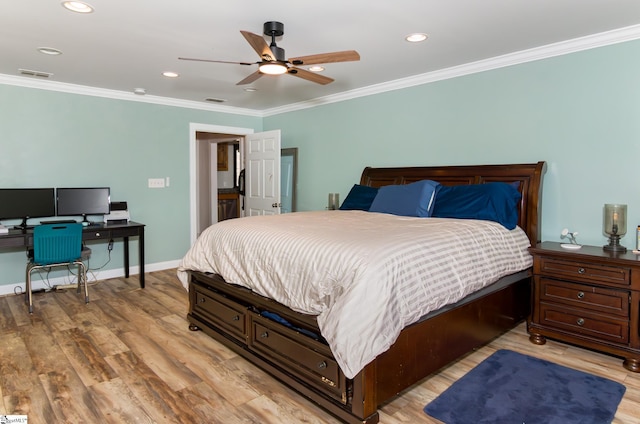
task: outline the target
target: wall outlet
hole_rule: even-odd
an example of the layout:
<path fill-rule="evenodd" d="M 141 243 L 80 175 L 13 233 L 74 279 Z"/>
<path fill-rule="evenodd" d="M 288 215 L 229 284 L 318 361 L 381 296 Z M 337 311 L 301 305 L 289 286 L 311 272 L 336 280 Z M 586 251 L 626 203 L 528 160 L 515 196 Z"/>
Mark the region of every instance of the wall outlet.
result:
<path fill-rule="evenodd" d="M 148 181 L 148 187 L 151 188 L 164 188 L 165 186 L 165 179 L 163 178 L 149 178 Z"/>

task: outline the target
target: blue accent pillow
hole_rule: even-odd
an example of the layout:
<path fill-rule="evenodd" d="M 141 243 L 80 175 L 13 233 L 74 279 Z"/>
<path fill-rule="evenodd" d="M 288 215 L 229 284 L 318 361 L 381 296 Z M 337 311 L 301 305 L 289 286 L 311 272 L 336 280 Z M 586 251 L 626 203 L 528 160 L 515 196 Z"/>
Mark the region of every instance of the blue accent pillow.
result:
<path fill-rule="evenodd" d="M 442 186 L 438 192 L 433 210 L 432 217 L 490 220 L 500 223 L 509 230 L 516 228 L 518 221 L 518 204 L 521 198 L 521 193 L 511 184 L 494 182 L 484 184 L 449 186 Z"/>
<path fill-rule="evenodd" d="M 441 183 L 429 180 L 424 180 L 404 185 L 389 185 L 380 187 L 378 192 L 369 210 L 371 212 L 378 212 L 404 216 L 425 217 L 431 216 L 435 198 Z"/>
<path fill-rule="evenodd" d="M 354 185 L 343 202 L 339 209 L 342 210 L 359 210 L 368 211 L 372 203 L 378 192 L 378 188 L 356 184 Z"/>

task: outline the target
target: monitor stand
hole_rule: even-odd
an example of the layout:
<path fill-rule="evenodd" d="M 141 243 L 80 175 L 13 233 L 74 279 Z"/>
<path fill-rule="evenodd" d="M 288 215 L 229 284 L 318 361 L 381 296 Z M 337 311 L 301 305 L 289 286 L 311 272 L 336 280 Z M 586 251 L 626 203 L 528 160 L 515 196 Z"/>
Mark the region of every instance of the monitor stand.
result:
<path fill-rule="evenodd" d="M 16 225 L 12 228 L 21 230 L 24 231 L 28 230 L 26 229 L 31 229 L 35 227 L 32 224 L 31 226 L 27 225 L 27 221 L 28 217 L 24 217 L 23 216 L 22 221 L 19 225 Z"/>

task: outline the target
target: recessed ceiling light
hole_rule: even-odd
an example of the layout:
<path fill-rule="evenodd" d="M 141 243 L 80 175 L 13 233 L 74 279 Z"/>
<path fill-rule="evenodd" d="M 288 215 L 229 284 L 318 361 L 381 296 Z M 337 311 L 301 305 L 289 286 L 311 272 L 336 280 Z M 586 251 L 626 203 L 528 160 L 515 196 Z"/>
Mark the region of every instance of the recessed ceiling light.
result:
<path fill-rule="evenodd" d="M 64 1 L 63 3 L 62 1 L 62 6 L 71 11 L 79 13 L 92 13 L 95 9 L 90 5 L 86 3 L 79 1 Z"/>
<path fill-rule="evenodd" d="M 249 92 L 254 92 L 259 91 L 255 88 L 251 87 L 246 87 L 248 88 L 244 88 L 244 91 Z"/>
<path fill-rule="evenodd" d="M 308 68 L 309 71 L 316 72 L 321 72 L 325 70 L 325 68 L 321 66 L 312 66 Z"/>
<path fill-rule="evenodd" d="M 410 34 L 405 37 L 405 40 L 412 43 L 425 41 L 428 37 L 428 35 L 424 33 L 412 33 L 414 34 Z"/>
<path fill-rule="evenodd" d="M 146 90 L 143 88 L 136 88 L 132 91 L 136 94 L 139 95 L 144 95 L 146 94 Z"/>
<path fill-rule="evenodd" d="M 60 55 L 63 53 L 59 50 L 54 48 L 46 47 L 40 47 L 39 46 L 38 51 L 44 54 L 51 55 Z"/>
<path fill-rule="evenodd" d="M 174 72 L 168 71 L 167 72 L 163 72 L 163 76 L 171 78 L 175 78 L 179 76 L 179 74 Z"/>

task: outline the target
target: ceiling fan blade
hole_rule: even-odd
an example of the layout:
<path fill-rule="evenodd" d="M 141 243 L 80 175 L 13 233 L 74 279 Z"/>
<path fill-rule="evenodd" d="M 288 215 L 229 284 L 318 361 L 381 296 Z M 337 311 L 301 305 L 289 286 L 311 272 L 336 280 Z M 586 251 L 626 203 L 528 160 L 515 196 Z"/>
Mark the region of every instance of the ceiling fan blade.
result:
<path fill-rule="evenodd" d="M 193 61 L 208 62 L 219 63 L 231 64 L 248 65 L 253 65 L 259 62 L 255 62 L 251 63 L 245 62 L 240 62 L 226 61 L 212 60 L 206 59 L 190 58 L 186 58 L 181 57 L 177 58 L 180 60 Z"/>
<path fill-rule="evenodd" d="M 245 38 L 262 59 L 267 61 L 271 61 L 275 60 L 274 56 L 269 46 L 263 37 L 259 35 L 246 31 L 240 31 Z"/>
<path fill-rule="evenodd" d="M 236 85 L 240 85 L 249 84 L 261 77 L 263 75 L 260 71 L 255 71 L 255 72 L 251 74 L 236 84 Z"/>
<path fill-rule="evenodd" d="M 328 84 L 334 81 L 334 79 L 308 71 L 298 68 L 294 67 L 290 67 L 288 71 L 289 74 L 310 81 L 324 85 Z"/>
<path fill-rule="evenodd" d="M 297 66 L 306 65 L 320 64 L 341 62 L 354 61 L 360 60 L 360 55 L 354 50 L 337 52 L 320 54 L 291 58 L 288 61 L 292 64 Z"/>

